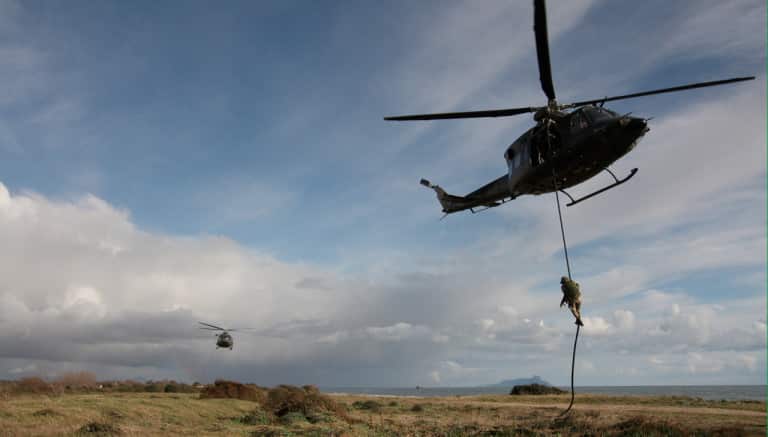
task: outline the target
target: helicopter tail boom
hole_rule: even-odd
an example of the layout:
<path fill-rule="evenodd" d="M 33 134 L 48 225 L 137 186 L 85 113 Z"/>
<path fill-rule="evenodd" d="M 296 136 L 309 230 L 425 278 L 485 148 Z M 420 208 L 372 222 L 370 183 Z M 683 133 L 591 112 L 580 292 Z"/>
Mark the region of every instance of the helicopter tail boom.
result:
<path fill-rule="evenodd" d="M 511 197 L 506 188 L 506 176 L 502 176 L 499 180 L 494 181 L 466 196 L 458 196 L 447 193 L 443 188 L 425 179 L 420 179 L 420 184 L 435 191 L 437 198 L 441 205 L 445 214 L 449 214 L 466 210 L 470 210 L 474 213 L 503 204 Z M 501 192 L 497 187 L 501 179 L 503 192 Z M 480 207 L 484 207 L 477 211 L 473 209 Z M 481 196 L 477 194 L 487 194 Z"/>

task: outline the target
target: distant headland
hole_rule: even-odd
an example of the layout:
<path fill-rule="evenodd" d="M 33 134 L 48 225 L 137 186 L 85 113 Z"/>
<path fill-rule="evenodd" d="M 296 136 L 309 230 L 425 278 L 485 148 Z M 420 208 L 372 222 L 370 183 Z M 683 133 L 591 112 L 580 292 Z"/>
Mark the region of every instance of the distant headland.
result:
<path fill-rule="evenodd" d="M 509 387 L 517 385 L 521 385 L 538 384 L 542 385 L 551 386 L 552 385 L 538 376 L 535 375 L 529 378 L 521 378 L 504 380 L 498 383 L 489 385 L 490 386 L 498 386 Z"/>

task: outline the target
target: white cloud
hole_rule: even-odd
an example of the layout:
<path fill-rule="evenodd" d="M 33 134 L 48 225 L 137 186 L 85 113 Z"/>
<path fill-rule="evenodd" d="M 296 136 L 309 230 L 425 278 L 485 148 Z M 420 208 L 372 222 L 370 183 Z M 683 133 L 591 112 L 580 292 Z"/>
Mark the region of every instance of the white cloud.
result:
<path fill-rule="evenodd" d="M 368 327 L 364 329 L 371 338 L 382 341 L 399 341 L 411 339 L 428 335 L 430 331 L 426 326 L 415 326 L 404 322 L 400 322 L 390 326 L 380 327 Z"/>
<path fill-rule="evenodd" d="M 11 375 L 28 374 L 32 374 L 38 371 L 39 370 L 36 364 L 32 363 L 25 366 L 11 369 L 8 373 L 13 374 Z"/>
<path fill-rule="evenodd" d="M 604 318 L 600 317 L 582 317 L 585 333 L 592 335 L 605 335 L 610 333 L 612 329 L 611 324 L 607 322 Z"/>
<path fill-rule="evenodd" d="M 346 364 L 376 372 L 383 364 L 413 376 L 407 381 L 419 384 L 417 376 L 436 372 L 442 384 L 485 383 L 520 375 L 501 374 L 497 362 L 513 363 L 524 374 L 562 374 L 559 361 L 568 361 L 573 330 L 571 315 L 557 306 L 560 296 L 556 281 L 543 294 L 529 288 L 530 280 L 500 287 L 482 285 L 483 270 L 473 274 L 472 263 L 459 270 L 380 277 L 367 274 L 365 281 L 302 263 L 285 263 L 221 237 L 174 237 L 142 231 L 131 224 L 130 215 L 91 195 L 69 201 L 51 200 L 33 193 L 11 195 L 0 185 L 0 236 L 5 243 L 0 250 L 0 269 L 5 281 L 0 287 L 1 373 L 34 364 L 48 373 L 85 367 L 109 375 L 160 375 L 201 379 L 223 367 L 244 372 L 254 365 L 271 378 L 295 377 Z M 723 301 L 716 305 L 699 303 L 685 292 L 643 291 L 629 308 L 620 303 L 600 302 L 585 319 L 583 348 L 593 366 L 605 354 L 632 359 L 645 353 L 657 358 L 648 365 L 668 374 L 714 375 L 729 368 L 758 369 L 765 363 L 754 355 L 765 348 L 765 322 L 754 301 Z M 196 320 L 253 328 L 256 332 L 236 334 L 236 353 L 229 362 L 210 363 L 212 340 L 195 329 Z M 707 366 L 698 358 L 737 347 L 739 359 L 718 358 L 719 366 Z M 624 376 L 644 378 L 643 368 Z M 350 374 L 341 371 L 335 380 L 344 381 Z M 301 362 L 315 363 L 312 369 L 295 365 Z M 466 289 L 483 290 L 467 297 Z"/>
<path fill-rule="evenodd" d="M 757 358 L 751 355 L 741 354 L 736 359 L 743 367 L 749 371 L 753 372 L 757 370 L 757 365 L 758 361 Z"/>
<path fill-rule="evenodd" d="M 613 316 L 615 326 L 620 330 L 625 331 L 630 331 L 634 328 L 635 324 L 635 316 L 633 312 L 628 310 L 619 309 L 619 310 L 614 311 Z"/>

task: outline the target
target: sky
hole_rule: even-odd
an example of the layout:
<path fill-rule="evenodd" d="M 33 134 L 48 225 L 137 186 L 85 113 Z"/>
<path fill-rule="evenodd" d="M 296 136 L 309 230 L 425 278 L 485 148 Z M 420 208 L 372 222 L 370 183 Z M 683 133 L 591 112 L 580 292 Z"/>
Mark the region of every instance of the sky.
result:
<path fill-rule="evenodd" d="M 536 374 L 556 385 L 567 385 L 575 326 L 568 310 L 560 307 L 559 277 L 566 274 L 554 195 L 526 196 L 481 214 L 457 213 L 443 220 L 434 193 L 417 184 L 423 176 L 460 196 L 505 173 L 504 149 L 534 123 L 530 116 L 429 122 L 384 122 L 382 116 L 542 105 L 547 101 L 539 86 L 530 1 L 337 1 L 35 2 L 0 2 L 0 277 L 0 380 L 89 370 L 102 379 L 170 379 L 205 382 L 224 378 L 270 385 L 282 383 L 328 386 L 472 386 Z M 613 165 L 618 175 L 640 168 L 631 182 L 563 212 L 573 274 L 582 287 L 584 323 L 576 359 L 576 385 L 766 384 L 766 5 L 762 0 L 634 1 L 580 0 L 550 3 L 547 9 L 553 76 L 559 102 L 566 102 L 739 76 L 757 76 L 756 81 L 609 103 L 614 111 L 650 118 L 650 130 L 636 149 Z M 234 351 L 216 350 L 212 333 L 196 328 L 199 321 L 252 330 L 234 334 Z M 582 195 L 611 181 L 604 173 L 571 191 Z"/>

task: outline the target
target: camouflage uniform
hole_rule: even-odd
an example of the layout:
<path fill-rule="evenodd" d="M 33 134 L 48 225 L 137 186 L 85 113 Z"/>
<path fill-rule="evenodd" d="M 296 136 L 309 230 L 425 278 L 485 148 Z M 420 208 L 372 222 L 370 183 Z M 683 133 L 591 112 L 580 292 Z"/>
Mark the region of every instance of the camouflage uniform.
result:
<path fill-rule="evenodd" d="M 564 295 L 560 305 L 561 307 L 567 303 L 570 310 L 576 318 L 576 325 L 583 326 L 581 319 L 580 312 L 581 303 L 580 299 L 581 295 L 578 283 L 564 276 L 561 279 L 561 289 Z"/>

